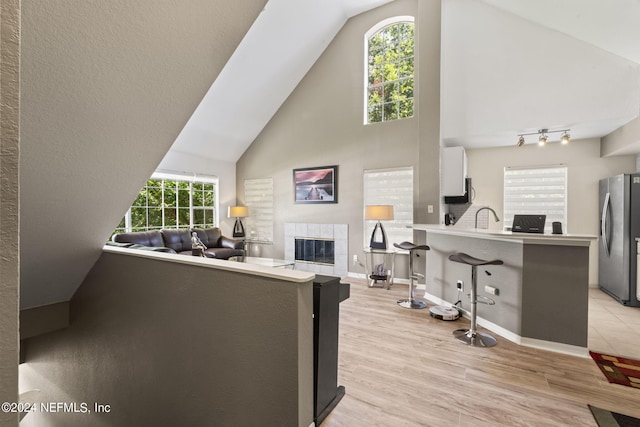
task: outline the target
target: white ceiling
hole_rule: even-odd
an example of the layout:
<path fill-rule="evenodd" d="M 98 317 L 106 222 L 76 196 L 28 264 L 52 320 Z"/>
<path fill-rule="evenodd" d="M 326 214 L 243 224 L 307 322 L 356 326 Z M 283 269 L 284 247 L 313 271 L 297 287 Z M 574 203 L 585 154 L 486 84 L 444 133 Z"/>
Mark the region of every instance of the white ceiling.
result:
<path fill-rule="evenodd" d="M 232 162 L 236 162 L 265 126 L 350 17 L 392 1 L 386 0 L 269 0 L 267 4 L 205 96 L 173 145 L 172 150 L 192 154 L 212 153 L 215 159 Z"/>
<path fill-rule="evenodd" d="M 561 32 L 586 42 L 634 62 L 640 63 L 640 2 L 636 0 L 536 0 L 481 0 L 485 3 L 514 14 L 555 31 Z"/>
<path fill-rule="evenodd" d="M 636 117 L 640 108 L 640 0 L 444 0 L 443 5 L 443 42 L 442 63 L 454 70 L 463 70 L 470 57 L 479 60 L 472 50 L 467 56 L 447 51 L 446 40 L 468 37 L 464 44 L 487 43 L 497 30 L 509 28 L 529 40 L 546 40 L 545 46 L 521 46 L 526 56 L 525 48 L 539 53 L 528 59 L 548 64 L 549 69 L 562 66 L 561 62 L 543 62 L 553 58 L 564 58 L 577 69 L 564 75 L 543 72 L 537 73 L 535 82 L 526 81 L 516 72 L 512 78 L 524 108 L 513 108 L 506 98 L 514 93 L 502 79 L 487 83 L 476 70 L 489 70 L 501 61 L 509 62 L 513 53 L 506 49 L 484 56 L 485 63 L 475 61 L 471 70 L 475 76 L 443 72 L 442 137 L 446 145 L 463 145 L 469 148 L 514 145 L 518 133 L 533 132 L 541 128 L 570 128 L 573 139 L 602 137 Z M 351 17 L 393 0 L 270 0 L 178 137 L 171 150 L 191 154 L 211 153 L 214 159 L 235 162 L 250 145 L 345 23 Z M 569 87 L 573 90 L 555 110 L 547 108 L 547 100 L 540 100 L 541 87 L 552 97 Z M 460 89 L 468 85 L 470 99 L 477 88 L 496 96 L 476 95 L 480 98 L 460 106 Z M 479 19 L 474 8 L 496 20 L 494 28 Z M 466 33 L 474 25 L 482 32 L 470 38 Z M 588 61 L 599 65 L 590 74 Z M 459 34 L 447 34 L 448 28 L 455 29 Z M 557 140 L 561 134 L 551 134 L 551 140 Z M 466 20 L 470 25 L 454 25 Z M 506 108 L 506 114 L 499 115 L 501 108 Z M 445 13 L 446 9 L 455 11 L 453 15 Z M 483 117 L 493 111 L 495 116 Z"/>
<path fill-rule="evenodd" d="M 523 19 L 548 30 L 568 36 L 577 42 L 593 46 L 592 58 L 600 64 L 606 61 L 610 63 L 617 62 L 628 69 L 627 79 L 622 78 L 616 73 L 607 76 L 609 96 L 602 94 L 589 113 L 585 113 L 582 120 L 578 119 L 573 122 L 543 122 L 531 125 L 539 128 L 557 126 L 571 127 L 573 139 L 603 137 L 638 116 L 640 112 L 640 83 L 639 79 L 640 45 L 640 1 L 636 0 L 490 0 L 480 0 L 484 3 Z M 568 61 L 572 61 L 574 51 L 569 50 L 563 51 L 553 45 L 547 47 L 549 56 L 553 56 L 554 50 L 563 55 Z M 512 132 L 497 139 L 500 143 L 492 145 L 511 145 L 516 142 Z M 590 67 L 585 66 L 575 72 L 572 78 L 560 85 L 571 85 L 575 79 L 583 78 L 583 71 L 588 72 Z M 640 153 L 640 147 L 637 143 L 635 147 L 627 149 L 624 154 Z M 547 61 L 548 67 L 560 67 L 561 63 Z M 533 131 L 533 128 L 518 129 L 519 132 Z M 580 109 L 585 104 L 579 103 L 573 107 Z M 612 54 L 605 60 L 596 59 L 607 55 Z M 554 140 L 558 140 L 561 134 L 555 134 Z M 548 59 L 543 55 L 540 60 L 544 62 Z M 529 96 L 536 97 L 533 91 Z M 570 104 L 571 100 L 563 100 Z M 486 145 L 491 145 L 487 140 Z M 608 117 L 602 118 L 609 113 Z"/>
<path fill-rule="evenodd" d="M 624 20 L 602 20 L 599 25 L 609 30 L 587 31 L 598 24 L 581 18 L 588 10 L 590 16 L 597 16 L 604 7 L 596 0 L 557 0 L 553 2 L 506 0 L 446 0 L 442 7 L 442 54 L 441 63 L 442 87 L 441 136 L 445 145 L 462 145 L 468 148 L 515 145 L 518 134 L 535 132 L 539 129 L 570 129 L 573 140 L 604 136 L 638 116 L 640 101 L 640 67 L 638 63 L 603 49 L 598 46 L 619 46 L 606 36 L 615 30 L 632 39 L 639 32 L 633 25 L 624 25 Z M 605 4 L 619 17 L 637 12 L 624 6 L 625 0 L 615 0 Z M 561 133 L 552 133 L 549 140 L 558 141 Z M 536 135 L 525 137 L 528 143 L 537 141 Z M 506 8 L 517 10 L 517 15 Z M 566 21 L 572 25 L 561 25 Z"/>

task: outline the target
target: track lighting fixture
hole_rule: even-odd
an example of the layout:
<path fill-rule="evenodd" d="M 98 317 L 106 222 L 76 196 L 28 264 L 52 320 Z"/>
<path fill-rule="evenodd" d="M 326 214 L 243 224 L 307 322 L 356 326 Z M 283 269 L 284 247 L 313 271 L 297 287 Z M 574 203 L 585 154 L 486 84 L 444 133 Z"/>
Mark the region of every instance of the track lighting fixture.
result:
<path fill-rule="evenodd" d="M 525 140 L 524 136 L 531 135 L 539 135 L 538 140 L 538 145 L 543 146 L 548 142 L 548 133 L 558 133 L 563 132 L 560 140 L 562 144 L 568 144 L 570 140 L 570 135 L 569 133 L 570 129 L 554 130 L 549 130 L 545 128 L 544 129 L 540 129 L 536 132 L 528 133 L 523 133 L 518 135 L 517 147 L 521 147 L 525 144 Z"/>
<path fill-rule="evenodd" d="M 544 146 L 546 143 L 548 139 L 547 135 L 544 132 L 546 130 L 541 130 L 543 131 L 542 134 L 541 132 L 538 140 L 538 144 L 541 146 Z"/>

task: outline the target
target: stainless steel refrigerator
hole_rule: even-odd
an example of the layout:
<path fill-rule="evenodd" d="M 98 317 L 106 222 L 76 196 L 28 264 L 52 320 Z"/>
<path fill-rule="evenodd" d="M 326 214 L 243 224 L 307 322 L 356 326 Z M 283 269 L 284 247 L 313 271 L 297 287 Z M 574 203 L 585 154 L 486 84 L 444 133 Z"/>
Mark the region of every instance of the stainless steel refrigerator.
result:
<path fill-rule="evenodd" d="M 640 238 L 640 174 L 623 174 L 600 180 L 599 187 L 600 221 L 599 260 L 599 288 L 623 304 L 630 306 L 640 306 L 640 290 L 637 285 L 637 249 L 636 238 Z"/>

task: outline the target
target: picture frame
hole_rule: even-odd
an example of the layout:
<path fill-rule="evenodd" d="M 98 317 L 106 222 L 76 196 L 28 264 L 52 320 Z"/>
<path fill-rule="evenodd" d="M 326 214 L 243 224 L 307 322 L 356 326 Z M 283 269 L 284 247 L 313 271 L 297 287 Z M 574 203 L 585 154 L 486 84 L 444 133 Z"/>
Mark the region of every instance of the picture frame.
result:
<path fill-rule="evenodd" d="M 293 169 L 294 199 L 296 204 L 315 204 L 338 203 L 338 165 L 315 167 Z"/>

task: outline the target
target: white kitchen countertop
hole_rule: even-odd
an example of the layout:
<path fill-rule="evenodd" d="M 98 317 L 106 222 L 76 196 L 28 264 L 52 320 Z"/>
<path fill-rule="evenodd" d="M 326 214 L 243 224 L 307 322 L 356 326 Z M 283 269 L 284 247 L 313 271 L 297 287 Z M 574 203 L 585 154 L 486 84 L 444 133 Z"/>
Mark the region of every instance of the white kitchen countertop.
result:
<path fill-rule="evenodd" d="M 454 226 L 449 226 L 434 224 L 413 224 L 411 228 L 432 233 L 445 234 L 455 236 L 476 238 L 492 240 L 519 241 L 525 244 L 553 245 L 570 246 L 589 246 L 592 241 L 597 240 L 597 236 L 593 235 L 571 234 L 549 234 L 523 233 L 490 229 L 478 229 L 458 228 Z"/>

